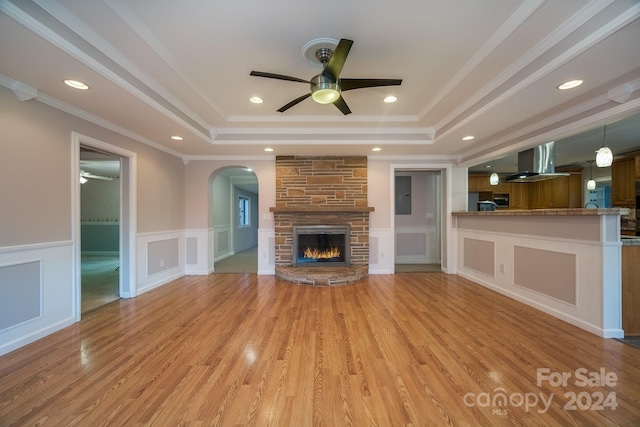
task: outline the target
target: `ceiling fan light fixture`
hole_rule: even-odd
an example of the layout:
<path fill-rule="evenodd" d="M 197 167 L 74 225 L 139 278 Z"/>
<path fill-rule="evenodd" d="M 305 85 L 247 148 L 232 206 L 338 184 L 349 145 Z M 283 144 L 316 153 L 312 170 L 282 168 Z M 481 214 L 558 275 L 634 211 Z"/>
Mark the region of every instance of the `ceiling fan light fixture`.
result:
<path fill-rule="evenodd" d="M 320 73 L 311 80 L 311 87 L 312 97 L 315 102 L 322 104 L 328 104 L 334 102 L 340 98 L 340 86 L 338 82 L 334 82 L 327 78 Z"/>
<path fill-rule="evenodd" d="M 313 92 L 312 97 L 317 103 L 323 104 L 327 104 L 335 102 L 340 96 L 340 93 L 336 89 L 332 88 L 327 88 L 323 89 L 317 89 Z"/>

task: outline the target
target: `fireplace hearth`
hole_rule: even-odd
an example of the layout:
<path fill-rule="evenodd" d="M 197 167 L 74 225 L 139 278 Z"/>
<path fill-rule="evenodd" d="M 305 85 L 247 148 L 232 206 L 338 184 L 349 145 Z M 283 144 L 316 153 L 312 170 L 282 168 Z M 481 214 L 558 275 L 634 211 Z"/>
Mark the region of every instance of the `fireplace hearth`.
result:
<path fill-rule="evenodd" d="M 292 230 L 293 244 L 292 267 L 325 267 L 350 266 L 350 226 L 346 224 L 344 225 L 314 225 L 294 226 Z"/>

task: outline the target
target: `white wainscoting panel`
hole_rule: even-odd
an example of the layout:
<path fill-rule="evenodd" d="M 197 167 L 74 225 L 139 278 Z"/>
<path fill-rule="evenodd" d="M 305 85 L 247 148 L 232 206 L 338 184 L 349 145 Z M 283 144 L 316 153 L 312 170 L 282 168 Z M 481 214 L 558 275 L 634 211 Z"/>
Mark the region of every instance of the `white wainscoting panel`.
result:
<path fill-rule="evenodd" d="M 209 263 L 208 261 L 210 252 L 209 249 L 209 243 L 210 229 L 190 229 L 185 231 L 185 240 L 191 242 L 188 246 L 188 254 L 185 255 L 185 273 L 188 275 L 205 275 L 209 274 Z M 187 255 L 189 259 L 187 260 Z"/>
<path fill-rule="evenodd" d="M 275 230 L 271 228 L 269 229 L 258 229 L 258 275 L 275 275 Z"/>
<path fill-rule="evenodd" d="M 213 227 L 213 234 L 214 236 L 213 241 L 214 245 L 213 246 L 214 250 L 213 254 L 213 258 L 216 262 L 234 254 L 233 247 L 233 243 L 232 224 L 222 225 Z"/>
<path fill-rule="evenodd" d="M 419 227 L 414 226 L 412 227 L 396 227 L 396 245 L 395 243 L 396 252 L 395 263 L 400 264 L 412 264 L 441 263 L 440 248 L 440 242 L 438 238 L 436 227 L 430 226 Z"/>
<path fill-rule="evenodd" d="M 369 268 L 369 274 L 394 274 L 394 254 L 388 249 L 393 247 L 393 237 L 391 229 L 377 229 L 369 228 L 369 239 L 375 242 L 372 246 L 370 243 Z M 372 253 L 375 249 L 376 253 Z"/>
<path fill-rule="evenodd" d="M 74 323 L 73 284 L 73 246 L 71 241 L 63 241 L 39 244 L 0 248 L 0 267 L 12 266 L 35 262 L 40 264 L 39 282 L 40 292 L 36 297 L 40 299 L 40 315 L 31 318 L 0 330 L 0 356 L 57 331 Z M 10 295 L 0 295 L 4 299 Z M 27 302 L 30 307 L 34 302 Z"/>
<path fill-rule="evenodd" d="M 167 231 L 163 232 L 138 234 L 136 244 L 137 276 L 137 295 L 141 294 L 185 275 L 185 233 L 182 231 Z M 165 255 L 160 255 L 150 252 L 150 248 L 153 249 L 159 244 L 167 249 Z M 159 256 L 162 261 L 162 265 L 157 264 Z M 178 247 L 176 253 L 173 252 L 174 245 Z"/>

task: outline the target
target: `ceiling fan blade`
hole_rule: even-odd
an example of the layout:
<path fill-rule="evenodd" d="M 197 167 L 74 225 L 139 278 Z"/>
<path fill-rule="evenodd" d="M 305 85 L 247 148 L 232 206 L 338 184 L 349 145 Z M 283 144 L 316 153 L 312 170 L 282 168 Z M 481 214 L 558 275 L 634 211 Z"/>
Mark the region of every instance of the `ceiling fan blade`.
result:
<path fill-rule="evenodd" d="M 255 76 L 276 79 L 297 82 L 306 83 L 310 84 L 310 81 L 301 79 L 294 77 L 283 75 L 271 73 L 256 71 L 251 71 L 250 75 Z"/>
<path fill-rule="evenodd" d="M 111 177 L 109 177 L 91 174 L 87 173 L 82 175 L 83 176 L 86 178 L 96 179 L 99 180 L 111 181 L 114 179 Z"/>
<path fill-rule="evenodd" d="M 347 115 L 351 113 L 351 111 L 341 95 L 333 104 L 345 115 Z"/>
<path fill-rule="evenodd" d="M 294 106 L 311 96 L 311 92 L 295 99 L 277 110 L 279 112 L 283 112 Z"/>
<path fill-rule="evenodd" d="M 353 43 L 352 40 L 345 39 L 341 39 L 336 47 L 327 64 L 327 65 L 322 74 L 326 77 L 330 79 L 335 82 L 338 78 L 346 60 Z"/>
<path fill-rule="evenodd" d="M 400 79 L 356 79 L 346 78 L 340 80 L 341 91 L 344 91 L 356 89 L 372 87 L 389 86 L 400 85 L 403 81 Z"/>

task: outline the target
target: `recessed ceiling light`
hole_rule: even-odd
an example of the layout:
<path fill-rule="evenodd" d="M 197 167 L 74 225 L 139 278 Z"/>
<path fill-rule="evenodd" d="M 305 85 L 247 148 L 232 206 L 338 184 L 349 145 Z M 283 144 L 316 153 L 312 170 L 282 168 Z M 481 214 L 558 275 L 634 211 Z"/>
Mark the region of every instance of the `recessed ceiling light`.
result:
<path fill-rule="evenodd" d="M 268 147 L 263 150 L 267 152 L 272 152 L 274 151 L 273 148 Z"/>
<path fill-rule="evenodd" d="M 82 82 L 74 80 L 68 79 L 63 81 L 65 82 L 64 83 L 69 86 L 76 89 L 84 90 L 88 90 L 89 86 Z"/>
<path fill-rule="evenodd" d="M 461 139 L 465 141 L 473 140 L 475 137 L 471 135 L 469 135 L 464 137 Z"/>
<path fill-rule="evenodd" d="M 583 83 L 583 80 L 576 79 L 578 80 L 573 80 L 565 82 L 561 84 L 557 87 L 557 89 L 564 90 L 575 88 Z"/>
<path fill-rule="evenodd" d="M 392 103 L 397 101 L 397 97 L 392 95 L 385 97 L 384 100 L 385 103 Z"/>
<path fill-rule="evenodd" d="M 173 135 L 172 137 L 171 135 L 171 139 L 178 141 L 182 141 L 183 139 L 183 137 L 177 135 Z"/>
<path fill-rule="evenodd" d="M 257 96 L 254 96 L 250 98 L 250 102 L 258 104 L 263 103 L 263 99 Z"/>
<path fill-rule="evenodd" d="M 372 151 L 377 152 L 383 150 L 379 147 L 376 147 L 372 148 Z"/>

